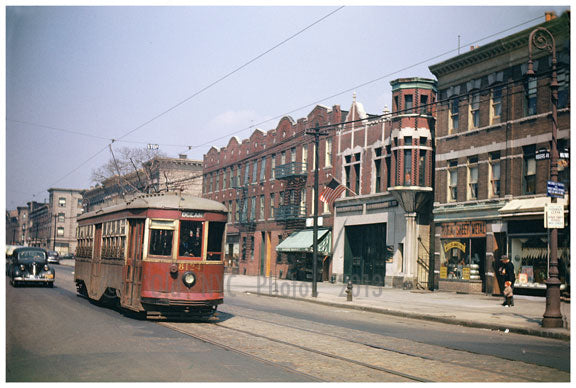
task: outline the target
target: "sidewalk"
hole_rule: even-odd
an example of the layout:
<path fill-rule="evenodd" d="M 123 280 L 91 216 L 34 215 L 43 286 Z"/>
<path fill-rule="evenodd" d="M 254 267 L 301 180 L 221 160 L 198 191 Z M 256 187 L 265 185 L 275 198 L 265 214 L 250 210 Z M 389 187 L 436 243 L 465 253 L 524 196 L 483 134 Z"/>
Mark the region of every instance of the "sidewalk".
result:
<path fill-rule="evenodd" d="M 564 321 L 564 328 L 550 329 L 542 328 L 541 323 L 546 305 L 546 297 L 515 295 L 515 307 L 507 308 L 501 305 L 503 298 L 477 294 L 460 294 L 452 292 L 438 291 L 408 290 L 370 286 L 354 285 L 353 292 L 353 301 L 348 302 L 345 294 L 346 285 L 323 282 L 317 283 L 318 297 L 311 297 L 312 283 L 254 276 L 225 274 L 225 297 L 237 293 L 249 293 L 274 297 L 281 297 L 342 308 L 349 308 L 385 314 L 466 326 L 511 332 L 530 335 L 568 340 L 570 339 L 570 303 L 561 302 L 561 311 Z M 74 266 L 74 260 L 61 260 L 61 265 Z"/>
<path fill-rule="evenodd" d="M 311 297 L 312 283 L 261 277 L 225 274 L 225 293 L 243 292 L 269 296 L 287 298 L 342 308 L 349 308 L 392 315 L 466 326 L 511 332 L 566 340 L 570 340 L 570 303 L 561 302 L 561 310 L 564 321 L 564 328 L 548 329 L 540 327 L 546 305 L 546 297 L 515 295 L 515 307 L 508 308 L 501 305 L 503 298 L 479 294 L 459 294 L 454 292 L 414 290 L 357 285 L 353 286 L 353 301 L 348 302 L 345 294 L 346 285 L 323 282 L 317 283 L 318 297 Z"/>

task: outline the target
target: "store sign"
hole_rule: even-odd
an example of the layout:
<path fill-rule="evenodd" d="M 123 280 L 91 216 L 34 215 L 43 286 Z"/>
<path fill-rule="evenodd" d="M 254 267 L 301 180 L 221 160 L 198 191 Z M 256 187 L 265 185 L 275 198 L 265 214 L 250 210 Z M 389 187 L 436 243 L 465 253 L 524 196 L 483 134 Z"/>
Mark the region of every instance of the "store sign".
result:
<path fill-rule="evenodd" d="M 471 222 L 463 222 L 447 223 L 443 223 L 441 227 L 442 227 L 441 238 L 459 238 L 482 237 L 486 237 L 486 223 L 483 221 L 473 221 Z"/>
<path fill-rule="evenodd" d="M 452 249 L 458 249 L 462 251 L 462 252 L 466 252 L 466 245 L 458 241 L 452 241 L 445 243 L 444 248 L 446 253 Z"/>
<path fill-rule="evenodd" d="M 448 271 L 446 266 L 441 266 L 440 271 L 440 278 L 443 279 L 447 279 L 448 277 Z"/>
<path fill-rule="evenodd" d="M 564 204 L 553 204 L 549 203 L 551 204 L 546 204 L 545 208 L 544 227 L 547 228 L 564 229 Z"/>

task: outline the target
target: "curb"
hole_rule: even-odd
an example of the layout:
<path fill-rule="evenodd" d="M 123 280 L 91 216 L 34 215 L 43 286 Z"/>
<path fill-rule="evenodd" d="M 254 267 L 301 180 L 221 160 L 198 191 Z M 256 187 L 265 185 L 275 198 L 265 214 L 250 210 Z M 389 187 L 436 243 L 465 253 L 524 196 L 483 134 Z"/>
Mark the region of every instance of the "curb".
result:
<path fill-rule="evenodd" d="M 508 331 L 514 333 L 570 341 L 570 334 L 546 330 L 525 328 L 516 326 L 490 324 L 445 317 L 399 311 L 359 305 L 351 305 L 340 303 L 307 299 L 303 298 L 288 296 L 274 295 L 263 293 L 248 291 L 244 291 L 244 293 L 275 298 L 281 298 L 307 302 L 327 306 L 345 308 L 407 318 L 431 321 L 468 327 L 486 329 L 498 331 Z"/>

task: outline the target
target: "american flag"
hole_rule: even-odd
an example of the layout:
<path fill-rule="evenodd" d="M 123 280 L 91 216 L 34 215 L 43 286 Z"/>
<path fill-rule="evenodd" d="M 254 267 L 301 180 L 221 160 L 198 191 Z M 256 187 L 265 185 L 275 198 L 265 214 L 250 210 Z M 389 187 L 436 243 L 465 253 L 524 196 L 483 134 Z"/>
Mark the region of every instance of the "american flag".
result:
<path fill-rule="evenodd" d="M 341 184 L 335 179 L 333 178 L 328 184 L 325 188 L 320 194 L 319 199 L 324 202 L 332 206 L 334 201 L 340 197 L 342 193 L 346 190 L 346 187 Z"/>

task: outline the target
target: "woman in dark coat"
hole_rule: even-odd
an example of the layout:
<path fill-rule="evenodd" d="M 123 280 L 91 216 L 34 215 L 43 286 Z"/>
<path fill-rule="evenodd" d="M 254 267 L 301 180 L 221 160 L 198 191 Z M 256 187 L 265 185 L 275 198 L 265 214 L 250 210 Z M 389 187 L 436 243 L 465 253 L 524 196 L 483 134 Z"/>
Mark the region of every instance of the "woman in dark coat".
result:
<path fill-rule="evenodd" d="M 502 285 L 507 281 L 510 281 L 512 289 L 514 288 L 515 277 L 514 266 L 507 255 L 503 255 L 501 258 L 500 264 L 497 270 L 497 274 L 499 282 L 499 285 Z M 504 288 L 501 286 L 501 292 Z M 512 301 L 512 307 L 514 304 L 512 299 Z M 506 301 L 502 304 L 505 305 Z"/>

